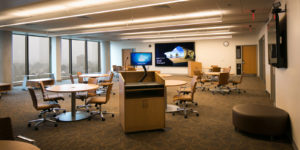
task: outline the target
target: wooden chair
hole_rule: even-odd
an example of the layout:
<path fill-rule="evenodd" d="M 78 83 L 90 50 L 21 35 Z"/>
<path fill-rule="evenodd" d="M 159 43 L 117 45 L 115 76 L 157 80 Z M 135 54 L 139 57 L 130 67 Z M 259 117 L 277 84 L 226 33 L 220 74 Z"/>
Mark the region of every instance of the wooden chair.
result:
<path fill-rule="evenodd" d="M 191 93 L 194 89 L 193 90 L 194 86 L 196 89 L 195 84 L 197 84 L 197 79 L 199 78 L 195 75 L 194 75 L 191 81 L 191 83 L 190 87 L 180 87 L 179 91 L 178 89 L 177 91 L 178 95 L 182 94 L 186 95 Z M 193 101 L 188 101 L 191 102 L 196 106 L 198 105 L 198 103 Z M 176 102 L 176 105 L 178 105 L 178 102 Z"/>
<path fill-rule="evenodd" d="M 229 82 L 228 79 L 229 81 L 229 73 L 220 73 L 219 80 L 216 87 L 214 88 L 216 89 L 211 89 L 211 91 L 214 95 L 217 91 L 218 92 L 224 95 L 227 93 L 229 94 L 231 91 L 229 87 L 227 86 Z"/>
<path fill-rule="evenodd" d="M 88 100 L 87 104 L 95 104 L 95 105 L 98 110 L 99 111 L 92 111 L 91 113 L 91 117 L 88 119 L 90 120 L 92 116 L 99 115 L 100 115 L 101 120 L 104 121 L 105 121 L 104 114 L 112 114 L 112 117 L 114 117 L 114 114 L 112 113 L 107 112 L 102 110 L 102 105 L 107 103 L 110 99 L 110 95 L 112 90 L 112 85 L 114 84 L 110 83 L 107 88 L 106 93 L 106 95 L 104 96 L 98 96 L 92 97 Z"/>
<path fill-rule="evenodd" d="M 80 99 L 80 100 L 84 101 L 84 105 L 79 105 L 78 104 L 77 109 L 80 108 L 85 108 L 85 110 L 89 111 L 88 108 L 89 107 L 91 106 L 87 105 L 87 101 L 86 101 L 88 97 L 96 96 L 96 90 L 90 90 L 92 91 L 82 92 L 77 92 L 75 96 L 76 99 Z M 97 78 L 89 78 L 88 80 L 88 84 L 97 84 L 98 82 Z"/>
<path fill-rule="evenodd" d="M 187 118 L 188 113 L 196 113 L 196 116 L 199 116 L 199 113 L 196 111 L 190 108 L 187 108 L 187 104 L 185 103 L 190 102 L 194 102 L 194 95 L 196 91 L 197 82 L 196 81 L 192 88 L 191 92 L 189 94 L 179 93 L 179 94 L 174 96 L 173 99 L 174 102 L 178 102 L 179 100 L 179 105 L 181 106 L 178 110 L 179 112 L 183 112 L 184 114 L 184 118 Z M 175 115 L 175 113 L 172 114 Z M 197 78 L 196 76 L 195 79 Z M 194 80 L 194 77 L 193 78 Z"/>
<path fill-rule="evenodd" d="M 60 108 L 60 105 L 57 103 L 52 103 L 48 102 L 38 103 L 34 89 L 31 87 L 28 88 L 28 89 L 31 96 L 32 102 L 33 102 L 33 106 L 36 110 L 41 111 L 42 117 L 42 118 L 34 120 L 28 121 L 28 127 L 31 127 L 31 124 L 34 123 L 35 123 L 34 128 L 36 130 L 38 130 L 38 126 L 42 124 L 41 123 L 49 122 L 54 123 L 54 127 L 57 127 L 57 124 L 55 120 L 50 120 L 52 119 L 47 118 L 46 114 L 49 112 L 53 111 L 54 108 Z"/>
<path fill-rule="evenodd" d="M 34 144 L 35 142 L 35 140 L 31 139 L 30 138 L 19 135 L 15 138 L 13 134 L 13 130 L 12 126 L 11 119 L 10 117 L 6 117 L 4 118 L 0 118 L 0 140 L 11 140 L 20 139 L 27 142 Z"/>
<path fill-rule="evenodd" d="M 46 92 L 43 82 L 38 82 L 40 83 L 40 87 L 42 94 L 43 100 L 46 101 L 53 101 L 57 103 L 58 103 L 58 100 L 64 100 L 64 96 L 62 94 L 52 93 Z M 56 114 L 59 110 L 62 110 L 64 114 L 66 111 L 66 109 L 58 108 L 54 108 L 56 109 L 53 109 Z"/>
<path fill-rule="evenodd" d="M 81 77 L 79 76 L 83 74 L 81 72 L 77 72 L 78 83 L 87 83 L 89 81 L 85 81 L 83 77 Z"/>

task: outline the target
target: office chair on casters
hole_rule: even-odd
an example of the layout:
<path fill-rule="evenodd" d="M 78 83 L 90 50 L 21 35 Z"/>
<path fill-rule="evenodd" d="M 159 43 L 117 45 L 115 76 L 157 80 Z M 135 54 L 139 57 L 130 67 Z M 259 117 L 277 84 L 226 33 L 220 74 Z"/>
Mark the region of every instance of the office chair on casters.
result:
<path fill-rule="evenodd" d="M 209 78 L 210 77 L 204 74 L 198 70 L 197 70 L 193 72 L 195 73 L 194 74 L 199 78 L 197 78 L 197 82 L 201 83 L 200 84 L 200 86 L 196 88 L 198 89 L 199 88 L 203 90 L 201 91 L 205 91 L 206 89 L 209 90 L 210 86 L 212 82 L 213 81 Z M 208 83 L 209 83 L 209 85 L 205 84 Z"/>
<path fill-rule="evenodd" d="M 242 82 L 243 75 L 235 75 L 237 76 L 233 76 L 229 81 L 229 83 L 232 83 L 233 88 L 231 88 L 231 91 L 235 91 L 239 93 L 240 95 L 241 92 L 246 93 L 246 91 L 242 89 L 238 88 L 238 84 L 239 86 Z"/>
<path fill-rule="evenodd" d="M 231 89 L 227 86 L 229 82 L 228 83 L 229 77 L 229 73 L 220 73 L 219 80 L 216 87 L 213 89 L 211 89 L 211 91 L 214 95 L 217 91 L 218 92 L 224 95 L 227 93 L 228 95 L 231 91 Z"/>
<path fill-rule="evenodd" d="M 85 109 L 88 113 L 89 111 L 88 107 L 90 107 L 90 105 L 88 105 L 86 100 L 87 100 L 88 97 L 96 96 L 96 90 L 89 90 L 91 91 L 83 92 L 77 92 L 75 96 L 76 99 L 80 99 L 80 100 L 84 101 L 84 105 L 81 105 L 77 106 L 77 109 L 81 108 L 85 108 Z M 98 82 L 97 78 L 89 78 L 88 80 L 88 84 L 97 84 Z"/>
<path fill-rule="evenodd" d="M 105 121 L 104 114 L 112 114 L 112 117 L 114 117 L 114 114 L 112 113 L 107 112 L 102 110 L 102 105 L 107 103 L 110 99 L 110 95 L 112 90 L 112 85 L 114 84 L 110 83 L 108 86 L 106 91 L 106 95 L 104 96 L 98 96 L 92 97 L 88 100 L 87 104 L 95 104 L 95 107 L 99 110 L 97 111 L 92 111 L 91 113 L 91 117 L 88 119 L 90 120 L 92 116 L 99 115 L 100 115 L 101 120 L 104 121 Z"/>
<path fill-rule="evenodd" d="M 34 89 L 31 87 L 28 88 L 28 89 L 31 96 L 32 102 L 33 102 L 33 106 L 36 110 L 41 111 L 42 118 L 40 119 L 39 119 L 28 121 L 28 127 L 31 127 L 31 124 L 34 123 L 35 123 L 34 128 L 36 130 L 38 130 L 38 126 L 42 123 L 49 122 L 54 123 L 54 127 L 57 127 L 57 124 L 55 120 L 50 120 L 52 119 L 47 118 L 46 114 L 49 112 L 53 111 L 54 108 L 60 108 L 60 105 L 58 103 L 48 102 L 38 103 Z"/>
<path fill-rule="evenodd" d="M 46 92 L 45 89 L 43 82 L 39 82 L 42 94 L 43 100 L 46 101 L 53 101 L 57 103 L 58 103 L 58 100 L 64 100 L 64 96 L 62 94 L 52 93 Z M 62 110 L 64 114 L 66 111 L 66 109 L 58 108 L 54 108 L 53 110 L 55 113 L 55 115 L 56 117 L 56 113 L 60 110 Z"/>
<path fill-rule="evenodd" d="M 108 85 L 110 85 L 113 81 L 114 74 L 115 73 L 111 72 L 110 73 L 109 79 L 105 80 L 100 80 L 99 82 L 99 86 L 103 87 L 101 88 L 97 91 L 97 95 L 100 95 L 106 93 L 106 92 Z M 114 95 L 115 95 L 114 91 L 113 94 Z"/>
<path fill-rule="evenodd" d="M 173 99 L 174 102 L 178 102 L 179 100 L 179 105 L 182 107 L 178 108 L 179 113 L 180 112 L 183 112 L 184 114 L 184 118 L 187 118 L 188 117 L 188 113 L 196 113 L 197 118 L 199 115 L 200 114 L 196 111 L 190 108 L 187 108 L 187 107 L 186 103 L 189 102 L 193 102 L 194 100 L 194 94 L 196 91 L 197 82 L 196 81 L 192 88 L 190 93 L 189 94 L 179 93 L 179 94 L 174 96 Z M 175 115 L 175 112 L 171 113 L 174 115 Z"/>
<path fill-rule="evenodd" d="M 83 74 L 81 72 L 77 72 L 78 82 L 79 83 L 85 83 L 85 84 L 89 82 L 87 81 L 85 81 L 83 77 L 81 77 L 79 76 Z"/>
<path fill-rule="evenodd" d="M 22 139 L 20 140 L 28 142 L 34 144 L 35 144 L 35 140 L 31 139 L 30 138 L 19 135 L 15 138 L 13 134 L 13 130 L 12 126 L 11 119 L 10 117 L 6 117 L 4 118 L 0 118 L 0 140 L 9 140 Z"/>
<path fill-rule="evenodd" d="M 196 88 L 195 84 L 197 83 L 197 78 L 199 78 L 195 75 L 194 75 L 191 81 L 191 83 L 190 87 L 180 87 L 179 91 L 178 89 L 177 91 L 178 95 L 183 94 L 183 95 L 187 95 L 191 93 L 193 91 L 194 87 Z M 192 103 L 196 106 L 199 105 L 197 104 L 199 103 L 195 102 L 193 100 L 191 101 L 187 101 Z M 176 105 L 178 105 L 178 102 L 176 102 Z M 181 102 L 182 104 L 182 101 L 179 101 L 179 103 Z M 186 105 L 187 107 L 187 104 Z"/>

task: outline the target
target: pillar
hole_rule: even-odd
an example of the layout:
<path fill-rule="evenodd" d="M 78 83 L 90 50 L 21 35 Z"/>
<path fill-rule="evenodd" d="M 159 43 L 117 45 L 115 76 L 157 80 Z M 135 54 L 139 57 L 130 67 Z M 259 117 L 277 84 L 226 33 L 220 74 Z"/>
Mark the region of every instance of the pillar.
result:
<path fill-rule="evenodd" d="M 110 41 L 102 41 L 101 44 L 101 73 L 105 73 L 109 72 L 111 68 L 110 61 Z"/>
<path fill-rule="evenodd" d="M 13 65 L 12 54 L 13 56 L 12 49 L 12 32 L 10 31 L 0 31 L 0 82 L 11 83 L 12 83 L 13 78 L 12 80 L 13 71 L 12 73 L 13 68 L 12 63 Z"/>

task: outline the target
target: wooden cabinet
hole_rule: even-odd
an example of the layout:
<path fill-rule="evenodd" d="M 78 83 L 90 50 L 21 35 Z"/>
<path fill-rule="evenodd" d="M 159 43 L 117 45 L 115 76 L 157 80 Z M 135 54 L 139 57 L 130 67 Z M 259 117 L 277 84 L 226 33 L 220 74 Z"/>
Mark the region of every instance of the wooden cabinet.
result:
<path fill-rule="evenodd" d="M 119 79 L 120 85 L 120 119 L 122 127 L 125 132 L 132 132 L 148 130 L 161 129 L 165 128 L 165 90 L 164 81 L 157 73 L 153 72 L 149 72 L 144 82 L 136 82 L 140 79 L 138 77 L 144 72 L 122 72 Z M 124 80 L 124 77 L 128 82 Z"/>

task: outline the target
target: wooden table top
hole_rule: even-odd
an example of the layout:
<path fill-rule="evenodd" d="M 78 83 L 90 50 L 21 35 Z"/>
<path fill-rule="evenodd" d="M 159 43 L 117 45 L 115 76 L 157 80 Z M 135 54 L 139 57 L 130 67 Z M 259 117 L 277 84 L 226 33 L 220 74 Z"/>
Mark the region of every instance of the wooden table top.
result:
<path fill-rule="evenodd" d="M 220 74 L 220 72 L 204 72 L 204 74 L 209 75 L 219 76 Z"/>
<path fill-rule="evenodd" d="M 62 85 L 56 85 L 46 88 L 47 91 L 54 92 L 66 93 L 73 92 L 87 91 L 91 90 L 95 90 L 99 88 L 99 86 L 95 84 L 64 84 Z"/>
<path fill-rule="evenodd" d="M 165 86 L 168 86 L 166 87 L 171 86 L 177 86 L 184 85 L 188 82 L 180 80 L 165 80 Z"/>
<path fill-rule="evenodd" d="M 36 146 L 29 143 L 19 141 L 11 140 L 0 140 L 0 148 L 4 150 L 39 150 L 41 149 Z"/>
<path fill-rule="evenodd" d="M 79 76 L 82 77 L 95 77 L 93 78 L 98 77 L 107 77 L 110 75 L 108 74 L 83 74 Z"/>

